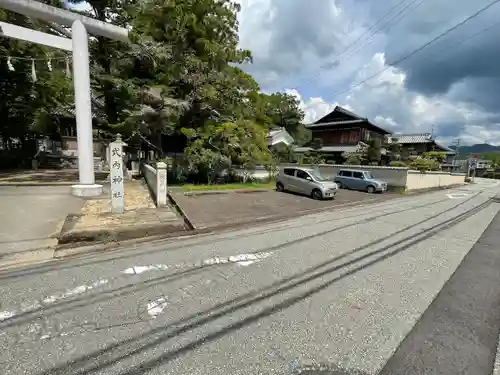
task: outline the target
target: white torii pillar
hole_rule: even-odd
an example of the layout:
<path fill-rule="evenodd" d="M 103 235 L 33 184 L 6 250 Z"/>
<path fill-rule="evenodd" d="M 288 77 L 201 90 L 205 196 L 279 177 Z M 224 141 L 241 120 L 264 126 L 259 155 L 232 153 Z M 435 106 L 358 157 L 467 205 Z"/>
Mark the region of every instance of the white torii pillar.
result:
<path fill-rule="evenodd" d="M 50 6 L 31 0 L 0 0 L 0 7 L 27 16 L 40 19 L 44 21 L 72 27 L 72 40 L 0 22 L 0 27 L 4 36 L 31 41 L 32 42 L 66 50 L 71 50 L 73 54 L 73 83 L 75 95 L 75 101 L 77 132 L 79 184 L 71 186 L 72 195 L 86 197 L 92 197 L 102 195 L 103 186 L 95 183 L 93 148 L 92 116 L 89 65 L 88 38 L 87 29 L 93 34 L 124 42 L 128 41 L 128 30 L 117 26 L 90 18 L 68 11 Z"/>

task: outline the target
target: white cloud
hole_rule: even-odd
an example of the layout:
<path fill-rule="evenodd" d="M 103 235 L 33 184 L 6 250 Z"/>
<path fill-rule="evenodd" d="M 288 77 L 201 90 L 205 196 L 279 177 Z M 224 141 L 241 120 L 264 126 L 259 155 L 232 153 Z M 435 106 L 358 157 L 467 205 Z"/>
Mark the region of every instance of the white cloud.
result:
<path fill-rule="evenodd" d="M 338 103 L 371 120 L 390 131 L 397 132 L 434 132 L 442 142 L 450 143 L 460 136 L 463 144 L 488 142 L 493 144 L 500 143 L 500 131 L 498 125 L 500 113 L 495 113 L 496 98 L 491 98 L 490 111 L 486 110 L 478 93 L 484 90 L 485 82 L 475 79 L 476 89 L 471 91 L 471 80 L 458 79 L 445 90 L 428 90 L 412 91 L 408 89 L 409 82 L 415 82 L 415 76 L 408 76 L 405 72 L 420 72 L 421 68 L 414 64 L 422 64 L 427 75 L 429 87 L 442 76 L 456 70 L 462 76 L 467 73 L 464 67 L 448 68 L 441 62 L 437 65 L 436 78 L 431 78 L 427 51 L 402 68 L 387 65 L 387 56 L 389 52 L 392 59 L 415 48 L 475 10 L 477 5 L 457 0 L 466 7 L 450 7 L 449 1 L 437 0 L 432 8 L 434 16 L 432 23 L 426 16 L 430 7 L 423 6 L 409 12 L 403 21 L 378 34 L 372 39 L 365 40 L 360 48 L 354 47 L 355 52 L 342 53 L 349 44 L 356 39 L 397 1 L 392 0 L 382 5 L 374 0 L 240 0 L 242 11 L 240 15 L 240 41 L 242 47 L 251 49 L 254 56 L 254 64 L 248 68 L 265 90 L 285 90 L 297 96 L 306 114 L 305 122 L 312 122 L 328 112 Z M 459 33 L 459 38 L 479 30 L 473 23 Z M 377 76 L 356 88 L 343 91 L 379 72 Z M 450 58 L 448 62 L 460 64 L 460 60 Z M 439 53 L 439 47 L 429 51 Z M 491 13 L 486 20 L 494 19 Z"/>
<path fill-rule="evenodd" d="M 353 90 L 343 102 L 338 103 L 319 97 L 312 97 L 304 99 L 297 90 L 284 90 L 288 93 L 295 95 L 300 101 L 300 105 L 306 114 L 305 122 L 307 123 L 315 121 L 330 111 L 338 104 L 359 114 L 367 117 L 378 125 L 390 131 L 412 133 L 439 131 L 439 124 L 447 124 L 454 120 L 458 123 L 465 121 L 465 126 L 458 135 L 462 140 L 462 144 L 481 143 L 487 141 L 493 144 L 500 143 L 500 130 L 485 130 L 482 126 L 469 124 L 479 123 L 488 116 L 481 109 L 469 104 L 449 100 L 446 95 L 430 97 L 407 91 L 404 86 L 405 74 L 396 68 L 390 67 L 383 73 Z M 356 82 L 386 68 L 384 54 L 375 54 L 370 63 L 365 65 L 356 78 Z M 448 144 L 453 142 L 457 137 L 437 137 L 443 142 Z"/>
<path fill-rule="evenodd" d="M 286 89 L 285 91 L 287 94 L 295 96 L 300 102 L 300 107 L 305 113 L 304 123 L 311 123 L 315 121 L 335 108 L 336 103 L 327 103 L 323 98 L 319 97 L 311 97 L 304 101 L 302 97 L 298 91 L 294 89 Z"/>

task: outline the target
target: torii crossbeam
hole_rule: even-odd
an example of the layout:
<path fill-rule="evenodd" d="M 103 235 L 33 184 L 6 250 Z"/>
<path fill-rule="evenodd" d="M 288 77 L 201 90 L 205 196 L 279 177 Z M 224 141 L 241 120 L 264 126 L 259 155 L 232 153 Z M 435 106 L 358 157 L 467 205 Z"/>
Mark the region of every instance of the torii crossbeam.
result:
<path fill-rule="evenodd" d="M 128 30 L 114 25 L 87 17 L 65 10 L 57 8 L 31 0 L 0 0 L 0 7 L 30 17 L 72 28 L 72 39 L 60 37 L 1 22 L 0 21 L 1 36 L 24 40 L 73 52 L 73 82 L 75 97 L 78 154 L 79 184 L 72 186 L 72 194 L 77 196 L 88 197 L 98 196 L 102 194 L 102 185 L 95 184 L 93 149 L 92 116 L 89 65 L 88 38 L 87 30 L 92 34 L 123 42 L 128 42 Z"/>

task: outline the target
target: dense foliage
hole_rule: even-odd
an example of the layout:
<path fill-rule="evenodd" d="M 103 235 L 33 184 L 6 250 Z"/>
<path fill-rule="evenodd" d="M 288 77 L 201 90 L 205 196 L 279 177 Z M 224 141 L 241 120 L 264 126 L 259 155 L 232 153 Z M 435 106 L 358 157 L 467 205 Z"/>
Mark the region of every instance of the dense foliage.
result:
<path fill-rule="evenodd" d="M 267 148 L 267 132 L 272 128 L 284 126 L 300 144 L 308 142 L 310 137 L 302 122 L 304 116 L 295 97 L 284 93 L 264 94 L 255 80 L 242 69 L 252 61 L 251 51 L 239 49 L 237 12 L 241 9 L 238 4 L 230 0 L 86 0 L 91 8 L 85 15 L 129 28 L 131 43 L 122 43 L 99 37 L 90 39 L 92 89 L 94 97 L 103 106 L 94 124 L 100 129 L 100 134 L 122 133 L 127 137 L 137 134 L 147 138 L 158 150 L 162 150 L 162 135 L 184 135 L 187 140 L 185 153 L 187 169 L 208 175 L 208 171 L 236 164 L 248 167 L 258 164 L 270 165 L 276 160 Z M 51 71 L 45 67 L 47 56 L 64 57 L 63 53 L 43 47 L 18 41 L 0 39 L 1 114 L 5 120 L 0 126 L 0 136 L 5 144 L 14 139 L 24 140 L 37 134 L 47 134 L 59 131 L 58 117 L 53 115 L 61 107 L 72 106 L 71 77 L 66 76 L 64 60 L 55 60 Z M 2 20 L 35 29 L 59 34 L 66 33 L 63 29 L 8 12 L 0 12 Z M 40 59 L 37 68 L 38 80 L 31 82 L 31 58 Z M 15 72 L 8 69 L 7 56 L 25 57 L 29 60 L 16 60 Z M 56 0 L 44 0 L 52 5 L 63 6 Z M 72 4 L 83 0 L 70 0 Z"/>

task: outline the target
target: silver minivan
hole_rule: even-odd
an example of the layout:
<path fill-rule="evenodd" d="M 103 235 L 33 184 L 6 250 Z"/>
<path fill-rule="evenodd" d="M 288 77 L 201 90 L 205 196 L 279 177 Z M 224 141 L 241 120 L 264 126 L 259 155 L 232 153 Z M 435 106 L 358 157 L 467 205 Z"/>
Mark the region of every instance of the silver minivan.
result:
<path fill-rule="evenodd" d="M 370 171 L 345 169 L 342 169 L 334 179 L 334 181 L 338 184 L 339 188 L 343 188 L 355 190 L 366 191 L 369 193 L 381 192 L 385 192 L 387 189 L 387 182 L 377 179 L 372 175 Z"/>
<path fill-rule="evenodd" d="M 277 191 L 287 191 L 307 195 L 317 200 L 329 198 L 334 199 L 338 189 L 337 184 L 322 176 L 318 171 L 309 168 L 295 167 L 286 167 L 281 169 L 277 176 L 276 185 Z"/>

